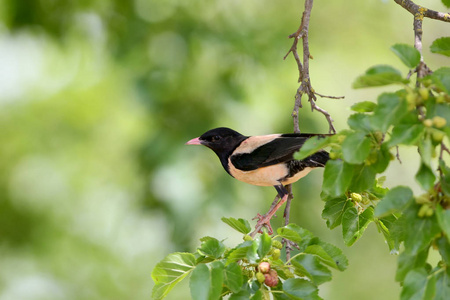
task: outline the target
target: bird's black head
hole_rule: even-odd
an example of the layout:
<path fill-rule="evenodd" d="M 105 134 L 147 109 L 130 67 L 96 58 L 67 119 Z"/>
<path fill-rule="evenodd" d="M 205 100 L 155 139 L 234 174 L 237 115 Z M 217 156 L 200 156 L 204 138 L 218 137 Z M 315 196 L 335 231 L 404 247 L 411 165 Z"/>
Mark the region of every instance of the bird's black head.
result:
<path fill-rule="evenodd" d="M 231 153 L 246 137 L 235 131 L 231 129 L 223 127 L 219 127 L 221 128 L 216 128 L 208 131 L 199 137 L 200 144 L 207 146 L 219 155 L 219 153 Z"/>
<path fill-rule="evenodd" d="M 192 145 L 197 145 L 201 144 L 211 149 L 216 153 L 225 169 L 228 171 L 228 157 L 241 142 L 247 138 L 247 137 L 231 129 L 223 127 L 219 127 L 208 131 L 199 137 L 191 140 L 185 144 Z"/>

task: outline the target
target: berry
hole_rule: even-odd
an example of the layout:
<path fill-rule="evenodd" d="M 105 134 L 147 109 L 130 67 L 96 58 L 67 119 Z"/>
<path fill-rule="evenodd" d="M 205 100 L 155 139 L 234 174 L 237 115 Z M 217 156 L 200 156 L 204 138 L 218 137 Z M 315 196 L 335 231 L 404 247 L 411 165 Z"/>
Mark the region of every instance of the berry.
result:
<path fill-rule="evenodd" d="M 278 280 L 278 275 L 276 271 L 272 269 L 268 272 L 270 273 L 264 274 L 265 278 L 265 280 L 264 282 L 267 286 L 272 287 L 276 286 L 278 284 L 279 278 Z"/>
<path fill-rule="evenodd" d="M 257 281 L 261 283 L 265 282 L 265 275 L 263 273 L 259 272 L 256 273 L 256 279 L 259 280 Z"/>
<path fill-rule="evenodd" d="M 270 264 L 267 262 L 261 262 L 258 266 L 258 270 L 262 273 L 268 273 L 270 270 Z"/>
<path fill-rule="evenodd" d="M 272 252 L 272 256 L 273 260 L 278 260 L 280 257 L 281 253 L 280 249 L 274 249 L 273 254 Z"/>
<path fill-rule="evenodd" d="M 441 128 L 445 126 L 446 124 L 446 119 L 442 117 L 438 116 L 434 116 L 432 120 L 433 124 L 436 128 Z"/>

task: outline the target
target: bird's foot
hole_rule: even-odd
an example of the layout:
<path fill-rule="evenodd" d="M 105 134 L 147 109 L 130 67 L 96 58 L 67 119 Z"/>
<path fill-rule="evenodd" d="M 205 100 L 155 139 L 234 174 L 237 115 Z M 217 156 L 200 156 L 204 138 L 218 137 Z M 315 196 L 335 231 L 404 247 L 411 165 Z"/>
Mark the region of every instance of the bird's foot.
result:
<path fill-rule="evenodd" d="M 253 236 L 257 234 L 255 233 L 263 233 L 262 228 L 265 227 L 267 228 L 269 236 L 273 234 L 273 230 L 271 226 L 270 221 L 273 215 L 268 214 L 262 215 L 258 213 L 257 216 L 252 219 L 252 220 L 256 220 L 257 219 L 258 221 L 255 227 L 255 230 L 249 235 Z"/>

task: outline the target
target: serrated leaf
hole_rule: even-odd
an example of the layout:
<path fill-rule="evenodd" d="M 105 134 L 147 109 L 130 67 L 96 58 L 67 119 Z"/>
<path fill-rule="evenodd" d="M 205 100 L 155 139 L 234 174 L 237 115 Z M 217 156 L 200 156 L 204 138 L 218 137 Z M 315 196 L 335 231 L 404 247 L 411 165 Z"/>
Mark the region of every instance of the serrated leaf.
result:
<path fill-rule="evenodd" d="M 442 37 L 433 41 L 433 42 L 430 47 L 430 51 L 433 53 L 436 53 L 441 54 L 446 56 L 450 56 L 450 37 Z"/>
<path fill-rule="evenodd" d="M 226 218 L 225 217 L 221 218 L 221 220 L 228 225 L 239 232 L 244 233 L 242 234 L 247 234 L 251 231 L 251 227 L 248 221 L 241 218 L 237 219 L 233 218 L 234 217 Z"/>
<path fill-rule="evenodd" d="M 438 249 L 443 261 L 444 261 L 447 266 L 449 265 L 450 261 L 450 244 L 448 238 L 447 240 L 447 236 L 442 236 L 434 241 L 436 247 L 437 246 Z"/>
<path fill-rule="evenodd" d="M 417 181 L 421 186 L 423 189 L 427 191 L 433 187 L 436 178 L 433 172 L 429 166 L 422 162 L 420 167 L 415 177 Z"/>
<path fill-rule="evenodd" d="M 398 125 L 393 128 L 392 134 L 390 139 L 388 142 L 388 147 L 393 147 L 400 144 L 407 145 L 416 145 L 418 140 L 422 137 L 425 131 L 425 128 L 423 124 L 416 124 L 412 125 L 409 124 L 405 125 Z"/>
<path fill-rule="evenodd" d="M 429 75 L 428 78 L 432 79 L 433 82 L 446 93 L 450 93 L 450 67 L 442 67 L 437 70 L 432 73 L 434 74 Z"/>
<path fill-rule="evenodd" d="M 200 248 L 199 247 L 198 252 L 202 255 L 209 257 L 215 258 L 219 258 L 222 256 L 226 249 L 225 245 L 221 242 L 214 238 L 208 237 L 208 239 L 203 241 Z"/>
<path fill-rule="evenodd" d="M 151 275 L 153 280 L 155 284 L 152 291 L 152 299 L 160 299 L 164 298 L 175 285 L 183 279 L 194 269 L 196 261 L 194 255 L 190 253 L 172 253 L 167 256 L 161 261 L 157 264 L 153 270 Z"/>
<path fill-rule="evenodd" d="M 247 259 L 250 261 L 255 262 L 258 258 L 257 251 L 258 247 L 256 241 L 245 241 L 239 245 L 234 249 L 230 251 L 226 257 L 226 261 L 225 265 L 228 265 L 234 262 L 236 262 L 243 259 Z"/>
<path fill-rule="evenodd" d="M 340 249 L 333 245 L 319 240 L 319 244 L 311 245 L 307 247 L 303 252 L 315 255 L 326 265 L 335 269 L 342 271 L 346 269 L 348 265 L 348 261 L 347 259 Z"/>
<path fill-rule="evenodd" d="M 271 237 L 265 232 L 262 234 L 257 238 L 258 248 L 257 252 L 260 259 L 264 258 L 270 250 L 271 249 L 272 241 Z"/>
<path fill-rule="evenodd" d="M 381 231 L 383 235 L 391 253 L 391 254 L 396 253 L 398 253 L 399 249 L 399 243 L 395 240 L 391 234 L 391 229 L 393 226 L 393 224 L 397 221 L 397 217 L 393 215 L 391 215 L 386 217 L 378 219 L 374 219 L 379 231 Z"/>
<path fill-rule="evenodd" d="M 298 278 L 291 278 L 283 282 L 283 291 L 292 299 L 313 300 L 322 299 L 318 295 L 318 290 L 317 286 L 310 281 Z"/>
<path fill-rule="evenodd" d="M 327 267 L 323 266 L 317 256 L 310 254 L 302 254 L 297 256 L 291 260 L 292 264 L 294 267 L 294 271 L 299 271 L 298 275 L 300 276 L 304 275 L 310 279 L 314 284 L 318 285 L 331 280 L 331 271 Z"/>
<path fill-rule="evenodd" d="M 250 292 L 246 290 L 242 290 L 237 293 L 232 294 L 229 299 L 230 300 L 246 300 L 250 299 Z"/>
<path fill-rule="evenodd" d="M 223 280 L 223 272 L 224 266 L 219 262 L 215 262 L 217 263 L 212 263 L 209 268 L 206 264 L 201 264 L 196 267 L 192 272 L 190 279 L 190 290 L 192 299 L 205 300 L 214 300 L 219 299 L 222 290 Z"/>
<path fill-rule="evenodd" d="M 302 146 L 299 151 L 294 154 L 294 158 L 298 160 L 304 159 L 305 158 L 317 152 L 325 147 L 329 145 L 332 140 L 330 136 L 324 137 L 318 136 L 314 136 L 310 138 L 309 138 Z"/>
<path fill-rule="evenodd" d="M 375 185 L 376 172 L 374 168 L 370 165 L 368 166 L 364 164 L 359 165 L 355 166 L 351 184 L 350 186 L 350 190 L 354 192 L 362 192 L 370 188 Z"/>
<path fill-rule="evenodd" d="M 359 164 L 363 162 L 367 157 L 370 151 L 370 139 L 367 137 L 365 132 L 358 131 L 351 134 L 346 137 L 342 144 L 342 151 L 344 160 L 349 163 L 354 164 Z"/>
<path fill-rule="evenodd" d="M 419 217 L 418 213 L 421 206 L 414 203 L 414 204 L 409 206 L 403 213 L 404 223 L 403 221 L 404 241 L 405 250 L 409 255 L 414 255 L 423 250 L 431 246 L 431 242 L 434 238 L 441 230 L 439 226 L 435 215 L 428 217 Z"/>
<path fill-rule="evenodd" d="M 433 300 L 446 300 L 448 299 L 448 295 L 450 295 L 450 272 L 447 267 L 447 271 L 437 273 L 435 276 L 436 280 L 436 285 L 435 283 L 436 288 L 436 292 L 435 297 Z"/>
<path fill-rule="evenodd" d="M 353 111 L 360 112 L 371 112 L 376 108 L 377 104 L 371 101 L 361 101 L 363 102 L 359 102 L 352 105 L 351 108 Z"/>
<path fill-rule="evenodd" d="M 229 288 L 233 293 L 238 293 L 240 290 L 243 284 L 243 276 L 241 268 L 237 263 L 234 262 L 230 264 L 224 269 L 224 282 L 225 286 Z"/>
<path fill-rule="evenodd" d="M 377 98 L 378 105 L 373 114 L 371 120 L 372 127 L 384 133 L 388 130 L 391 125 L 396 125 L 407 112 L 407 105 L 406 101 L 394 93 L 383 93 Z"/>
<path fill-rule="evenodd" d="M 361 113 L 355 113 L 357 114 L 353 114 L 348 118 L 347 123 L 351 129 L 352 129 L 356 131 L 363 131 L 368 133 L 372 130 L 370 120 L 370 115 L 365 114 Z"/>
<path fill-rule="evenodd" d="M 374 212 L 374 216 L 378 218 L 386 216 L 395 213 L 400 212 L 408 205 L 409 205 L 413 197 L 413 194 L 410 188 L 402 186 L 397 186 L 389 191 L 376 207 Z"/>
<path fill-rule="evenodd" d="M 441 228 L 445 233 L 448 240 L 450 241 L 450 210 L 448 209 L 444 209 L 440 206 L 442 205 L 437 205 L 436 208 L 436 215 L 438 223 Z"/>
<path fill-rule="evenodd" d="M 401 294 L 401 300 L 408 300 L 433 299 L 431 296 L 435 293 L 430 289 L 434 289 L 435 283 L 432 276 L 428 281 L 428 275 L 424 268 L 416 269 L 409 272 L 406 276 Z"/>
<path fill-rule="evenodd" d="M 420 55 L 419 51 L 412 46 L 405 44 L 396 44 L 391 47 L 391 49 L 401 60 L 409 69 L 413 69 L 414 68 L 419 64 L 420 60 Z"/>
<path fill-rule="evenodd" d="M 324 209 L 322 213 L 322 218 L 326 219 L 327 226 L 332 229 L 341 224 L 342 220 L 342 216 L 345 210 L 353 204 L 348 200 L 346 196 L 342 196 L 326 201 Z"/>
<path fill-rule="evenodd" d="M 352 207 L 347 209 L 344 213 L 342 220 L 342 225 L 343 235 L 344 241 L 347 246 L 350 246 L 356 242 L 360 238 L 371 221 L 373 221 L 373 208 L 369 207 L 360 214 L 358 214 L 356 207 Z"/>
<path fill-rule="evenodd" d="M 392 84 L 408 83 L 408 80 L 402 78 L 402 76 L 400 72 L 394 68 L 390 66 L 384 65 L 379 65 L 370 68 L 366 71 L 365 75 L 359 76 L 353 84 L 353 88 L 357 89 L 358 88 L 371 87 L 382 86 Z"/>
<path fill-rule="evenodd" d="M 322 189 L 325 193 L 333 197 L 338 197 L 344 194 L 347 189 L 350 185 L 353 174 L 354 167 L 352 165 L 348 164 L 341 160 L 331 160 L 326 163 L 323 178 L 324 176 L 323 185 Z"/>
<path fill-rule="evenodd" d="M 380 147 L 376 153 L 376 161 L 371 164 L 370 167 L 377 173 L 381 173 L 385 171 L 389 164 L 391 160 L 392 156 L 386 143 L 382 143 Z"/>
<path fill-rule="evenodd" d="M 428 255 L 428 248 L 415 255 L 411 255 L 405 252 L 403 252 L 399 255 L 397 263 L 397 269 L 396 273 L 395 280 L 399 282 L 403 282 L 406 276 L 411 270 L 419 268 L 423 268 L 425 266 Z"/>

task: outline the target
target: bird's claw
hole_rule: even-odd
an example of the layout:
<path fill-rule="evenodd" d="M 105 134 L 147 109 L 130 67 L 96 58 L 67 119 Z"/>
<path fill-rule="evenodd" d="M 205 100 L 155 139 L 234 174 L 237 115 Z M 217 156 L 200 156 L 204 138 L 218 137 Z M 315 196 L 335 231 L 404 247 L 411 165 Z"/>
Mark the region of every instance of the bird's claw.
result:
<path fill-rule="evenodd" d="M 266 215 L 262 215 L 258 213 L 252 220 L 256 220 L 257 219 L 258 221 L 255 227 L 255 230 L 257 230 L 257 232 L 262 234 L 263 233 L 262 228 L 265 227 L 267 228 L 269 236 L 273 234 L 273 230 L 270 223 L 271 217 L 269 217 Z"/>

